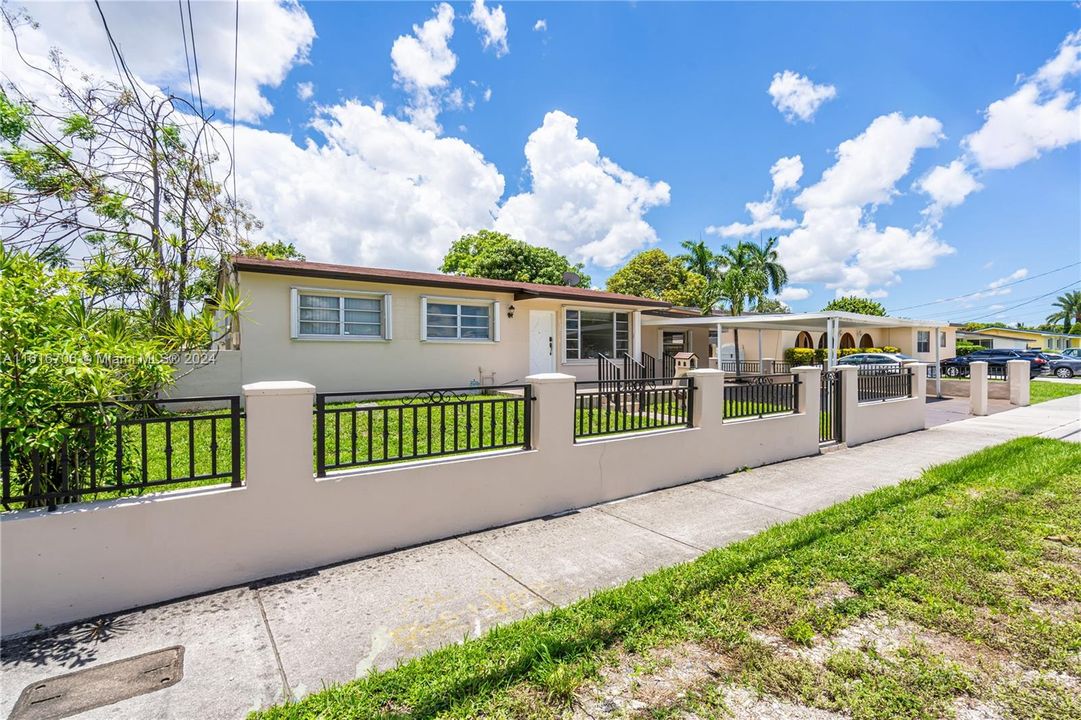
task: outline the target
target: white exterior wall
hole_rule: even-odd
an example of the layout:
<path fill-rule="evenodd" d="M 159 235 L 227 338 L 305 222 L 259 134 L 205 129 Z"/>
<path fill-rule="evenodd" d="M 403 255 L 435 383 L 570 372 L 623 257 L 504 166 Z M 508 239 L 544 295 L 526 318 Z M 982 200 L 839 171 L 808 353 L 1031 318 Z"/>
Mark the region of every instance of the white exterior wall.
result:
<path fill-rule="evenodd" d="M 818 369 L 801 369 L 800 414 L 722 423 L 723 372 L 696 370 L 694 427 L 573 443 L 573 377 L 558 374 L 530 377 L 535 395 L 532 450 L 443 459 L 342 473 L 316 480 L 312 472 L 312 386 L 304 383 L 263 383 L 246 386 L 246 485 L 240 488 L 214 487 L 67 506 L 53 513 L 35 509 L 0 515 L 2 580 L 0 622 L 6 634 L 134 607 L 544 515 L 755 466 L 818 453 Z"/>
<path fill-rule="evenodd" d="M 926 425 L 926 364 L 915 363 L 908 366 L 913 369 L 912 388 L 913 396 L 908 398 L 858 403 L 858 368 L 854 366 L 838 366 L 841 372 L 843 440 L 849 447 L 888 437 L 924 429 Z"/>

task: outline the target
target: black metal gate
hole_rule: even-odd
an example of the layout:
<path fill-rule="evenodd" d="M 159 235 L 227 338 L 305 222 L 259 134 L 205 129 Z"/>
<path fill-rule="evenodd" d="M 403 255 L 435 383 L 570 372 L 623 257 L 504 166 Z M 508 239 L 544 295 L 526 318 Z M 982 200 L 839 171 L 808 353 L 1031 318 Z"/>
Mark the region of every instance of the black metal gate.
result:
<path fill-rule="evenodd" d="M 819 443 L 835 443 L 842 441 L 842 415 L 841 372 L 835 370 L 831 371 L 823 370 L 821 377 L 819 435 Z"/>

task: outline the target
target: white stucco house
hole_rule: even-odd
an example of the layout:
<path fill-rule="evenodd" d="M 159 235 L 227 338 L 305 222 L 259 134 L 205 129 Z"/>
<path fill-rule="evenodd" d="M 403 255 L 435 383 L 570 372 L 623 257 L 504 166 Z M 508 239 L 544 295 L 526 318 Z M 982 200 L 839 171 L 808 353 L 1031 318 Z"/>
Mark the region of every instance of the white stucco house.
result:
<path fill-rule="evenodd" d="M 680 352 L 693 352 L 700 368 L 734 356 L 734 331 L 738 327 L 741 359 L 782 358 L 789 347 L 880 347 L 888 344 L 927 362 L 954 355 L 954 331 L 950 326 L 840 312 L 778 315 L 704 316 L 692 309 L 675 308 L 662 301 L 583 288 L 300 261 L 282 261 L 236 257 L 222 279 L 236 284 L 247 305 L 228 341 L 211 364 L 183 374 L 170 394 L 177 396 L 236 394 L 242 384 L 268 380 L 299 380 L 313 383 L 320 391 L 383 390 L 514 384 L 535 373 L 562 372 L 584 380 L 597 380 L 599 354 L 621 362 L 625 356 L 665 371 L 664 357 Z"/>

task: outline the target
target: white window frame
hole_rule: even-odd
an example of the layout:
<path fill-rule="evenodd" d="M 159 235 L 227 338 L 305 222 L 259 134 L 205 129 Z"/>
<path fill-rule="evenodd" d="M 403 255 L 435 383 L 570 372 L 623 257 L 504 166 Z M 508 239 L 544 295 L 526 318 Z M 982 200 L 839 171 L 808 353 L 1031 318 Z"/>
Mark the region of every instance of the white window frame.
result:
<path fill-rule="evenodd" d="M 308 342 L 384 342 L 392 340 L 392 296 L 389 292 L 371 291 L 358 291 L 328 288 L 294 286 L 290 290 L 290 337 L 294 340 Z M 324 335 L 302 334 L 300 330 L 300 294 L 327 297 L 335 297 L 339 299 L 339 327 L 340 331 L 338 335 Z M 344 316 L 341 299 L 348 297 L 356 297 L 381 300 L 381 333 L 377 336 L 367 336 L 347 335 L 341 332 Z"/>
<path fill-rule="evenodd" d="M 931 331 L 927 330 L 916 330 L 916 352 L 925 354 L 931 352 Z M 920 350 L 920 342 L 921 344 L 920 336 L 922 334 L 926 335 L 926 342 L 927 344 L 926 349 Z"/>
<path fill-rule="evenodd" d="M 562 311 L 562 327 L 560 333 L 562 364 L 569 365 L 588 365 L 597 363 L 596 358 L 570 358 L 567 353 L 567 333 L 568 329 L 567 312 L 607 312 L 613 316 L 613 342 L 612 351 L 616 350 L 616 336 L 617 328 L 614 315 L 621 313 L 627 315 L 627 353 L 631 352 L 634 345 L 634 325 L 632 316 L 633 312 L 628 309 L 616 309 L 608 310 L 601 308 L 573 306 L 563 306 Z M 579 354 L 581 351 L 581 327 L 579 318 Z"/>
<path fill-rule="evenodd" d="M 489 344 L 499 342 L 500 338 L 501 302 L 490 298 L 478 298 L 431 296 L 424 295 L 420 299 L 421 304 L 420 317 L 420 341 L 428 343 L 477 344 Z M 441 304 L 452 304 L 460 306 L 489 307 L 490 324 L 489 325 L 490 337 L 485 339 L 473 338 L 429 338 L 427 328 L 428 306 L 429 302 Z M 461 326 L 457 328 L 460 335 Z M 460 308 L 458 313 L 460 318 Z"/>

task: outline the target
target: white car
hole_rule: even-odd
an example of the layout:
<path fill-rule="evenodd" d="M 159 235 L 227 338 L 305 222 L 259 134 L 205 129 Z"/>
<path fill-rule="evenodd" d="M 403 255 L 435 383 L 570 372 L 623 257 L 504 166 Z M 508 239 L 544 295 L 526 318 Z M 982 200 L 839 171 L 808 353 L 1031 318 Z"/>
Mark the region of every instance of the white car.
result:
<path fill-rule="evenodd" d="M 854 353 L 838 359 L 837 364 L 842 365 L 855 365 L 865 369 L 879 368 L 885 372 L 899 372 L 901 365 L 906 361 L 916 360 L 914 358 L 902 353 Z"/>

